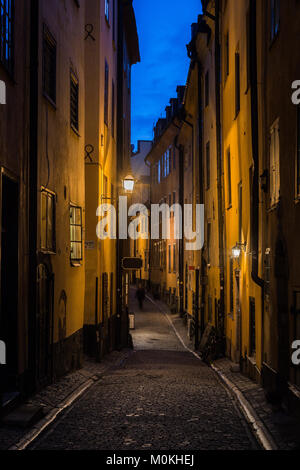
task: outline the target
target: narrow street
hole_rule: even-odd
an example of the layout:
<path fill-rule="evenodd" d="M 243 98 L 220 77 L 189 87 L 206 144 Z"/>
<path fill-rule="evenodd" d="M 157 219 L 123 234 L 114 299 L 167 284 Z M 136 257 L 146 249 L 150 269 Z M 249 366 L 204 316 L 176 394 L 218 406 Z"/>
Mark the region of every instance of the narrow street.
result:
<path fill-rule="evenodd" d="M 136 328 L 133 333 L 134 351 L 123 365 L 108 373 L 67 410 L 53 426 L 31 445 L 31 449 L 42 450 L 116 450 L 192 450 L 250 450 L 259 448 L 237 406 L 234 400 L 213 371 L 185 349 L 165 315 L 158 310 L 154 303 L 147 299 L 143 311 L 139 313 L 135 300 L 131 300 L 131 310 L 136 312 Z"/>

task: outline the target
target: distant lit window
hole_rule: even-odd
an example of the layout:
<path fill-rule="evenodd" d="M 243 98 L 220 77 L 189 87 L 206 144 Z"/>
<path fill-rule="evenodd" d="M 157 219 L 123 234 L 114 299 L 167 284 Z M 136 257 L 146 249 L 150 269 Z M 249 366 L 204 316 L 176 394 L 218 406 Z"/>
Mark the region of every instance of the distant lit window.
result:
<path fill-rule="evenodd" d="M 159 161 L 157 167 L 157 180 L 159 184 L 161 181 L 161 161 Z"/>
<path fill-rule="evenodd" d="M 296 179 L 297 191 L 297 196 L 300 196 L 300 105 L 298 105 L 297 110 L 297 166 L 297 172 L 296 176 L 297 180 Z"/>
<path fill-rule="evenodd" d="M 55 104 L 56 102 L 56 63 L 57 49 L 56 42 L 46 26 L 44 24 L 43 43 L 43 91 L 46 97 L 51 100 Z"/>
<path fill-rule="evenodd" d="M 14 0 L 0 0 L 0 61 L 6 68 L 10 73 L 13 73 L 13 58 L 14 36 Z"/>
<path fill-rule="evenodd" d="M 109 0 L 105 0 L 105 17 L 108 23 L 109 23 Z"/>
<path fill-rule="evenodd" d="M 55 245 L 55 195 L 52 193 L 43 189 L 41 193 L 41 233 L 40 244 L 41 250 L 47 252 L 51 253 L 55 253 L 56 250 Z"/>
<path fill-rule="evenodd" d="M 71 247 L 70 259 L 72 264 L 78 264 L 82 261 L 83 257 L 82 248 L 82 211 L 81 207 L 74 206 L 70 206 L 70 241 Z"/>
<path fill-rule="evenodd" d="M 79 131 L 79 83 L 77 78 L 75 74 L 71 71 L 70 76 L 70 120 L 71 126 L 74 130 Z"/>
<path fill-rule="evenodd" d="M 271 206 L 273 206 L 279 202 L 280 194 L 280 148 L 279 125 L 279 119 L 277 119 L 272 126 L 270 130 L 270 198 Z"/>
<path fill-rule="evenodd" d="M 280 0 L 271 0 L 271 40 L 273 40 L 277 35 L 279 31 L 280 19 Z"/>
<path fill-rule="evenodd" d="M 104 97 L 104 121 L 107 126 L 108 124 L 108 108 L 109 82 L 109 67 L 107 61 L 105 61 L 105 78 Z"/>

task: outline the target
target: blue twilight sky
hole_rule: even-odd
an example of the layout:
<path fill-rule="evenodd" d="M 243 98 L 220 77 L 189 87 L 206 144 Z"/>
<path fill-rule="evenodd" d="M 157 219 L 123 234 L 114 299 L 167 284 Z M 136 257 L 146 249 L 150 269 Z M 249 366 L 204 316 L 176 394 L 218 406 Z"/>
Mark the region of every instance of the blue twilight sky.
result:
<path fill-rule="evenodd" d="M 157 119 L 163 115 L 170 98 L 176 96 L 176 85 L 185 85 L 187 77 L 189 62 L 186 51 L 186 44 L 190 43 L 191 33 L 191 24 L 197 21 L 198 16 L 201 12 L 201 0 L 134 0 L 134 4 L 140 43 L 141 63 L 132 67 L 132 143 L 136 145 L 137 140 L 152 140 L 153 134 L 153 126 Z"/>

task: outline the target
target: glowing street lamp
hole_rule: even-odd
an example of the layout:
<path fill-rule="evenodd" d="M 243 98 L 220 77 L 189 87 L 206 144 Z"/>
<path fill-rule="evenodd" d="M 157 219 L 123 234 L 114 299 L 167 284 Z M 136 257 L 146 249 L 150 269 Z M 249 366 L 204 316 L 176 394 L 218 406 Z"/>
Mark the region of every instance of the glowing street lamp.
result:
<path fill-rule="evenodd" d="M 125 178 L 124 177 L 123 184 L 123 189 L 128 193 L 132 193 L 134 189 L 135 182 L 134 178 L 130 175 Z"/>
<path fill-rule="evenodd" d="M 241 254 L 242 248 L 244 252 L 245 250 L 246 252 L 246 241 L 244 244 L 240 243 L 236 243 L 236 244 L 232 249 L 232 257 L 235 259 L 239 259 Z"/>

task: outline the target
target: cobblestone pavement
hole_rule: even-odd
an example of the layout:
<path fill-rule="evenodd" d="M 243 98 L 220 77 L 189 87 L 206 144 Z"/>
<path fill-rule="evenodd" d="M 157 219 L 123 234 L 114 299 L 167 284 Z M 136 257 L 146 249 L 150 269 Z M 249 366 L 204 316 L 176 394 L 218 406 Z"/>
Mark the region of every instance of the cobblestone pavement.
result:
<path fill-rule="evenodd" d="M 123 365 L 107 373 L 78 400 L 65 413 L 55 424 L 32 445 L 32 449 L 47 450 L 79 449 L 92 450 L 198 450 L 239 450 L 258 449 L 258 445 L 252 435 L 234 400 L 214 372 L 191 354 L 184 351 L 172 328 L 163 314 L 158 314 L 147 300 L 144 312 L 137 315 L 137 328 L 132 337 L 138 348 Z M 167 342 L 168 350 L 160 348 L 161 340 L 165 348 Z"/>

